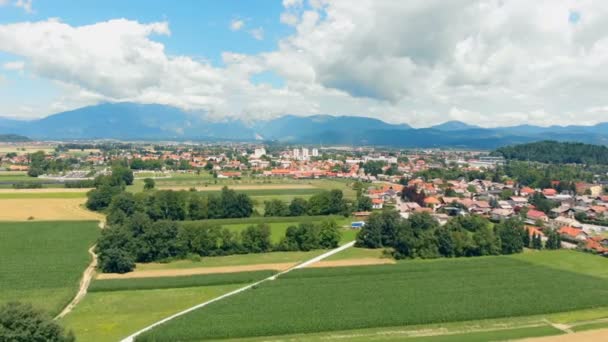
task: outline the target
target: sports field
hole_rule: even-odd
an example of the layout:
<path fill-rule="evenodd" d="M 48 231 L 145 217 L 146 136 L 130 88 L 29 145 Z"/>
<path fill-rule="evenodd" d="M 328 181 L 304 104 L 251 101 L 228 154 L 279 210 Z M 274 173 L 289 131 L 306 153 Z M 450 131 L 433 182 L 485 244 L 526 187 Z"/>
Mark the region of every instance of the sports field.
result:
<path fill-rule="evenodd" d="M 75 221 L 65 222 L 57 221 L 55 222 L 4 222 L 0 224 L 0 302 L 15 301 L 30 302 L 37 307 L 47 310 L 53 314 L 58 313 L 72 298 L 76 293 L 82 273 L 90 262 L 90 256 L 87 251 L 89 247 L 93 245 L 99 233 L 98 223 L 93 221 Z"/>
<path fill-rule="evenodd" d="M 599 269 L 608 267 L 608 260 L 591 255 L 565 251 L 521 254 L 514 257 L 507 256 L 423 261 L 406 261 L 393 265 L 297 270 L 253 289 L 175 319 L 144 335 L 141 340 L 198 340 L 220 338 L 238 338 L 338 331 L 356 329 L 404 326 L 549 314 L 597 307 L 608 306 L 608 280 L 591 275 Z M 572 270 L 573 258 L 581 262 L 576 270 Z M 550 268 L 543 264 L 552 259 Z"/>

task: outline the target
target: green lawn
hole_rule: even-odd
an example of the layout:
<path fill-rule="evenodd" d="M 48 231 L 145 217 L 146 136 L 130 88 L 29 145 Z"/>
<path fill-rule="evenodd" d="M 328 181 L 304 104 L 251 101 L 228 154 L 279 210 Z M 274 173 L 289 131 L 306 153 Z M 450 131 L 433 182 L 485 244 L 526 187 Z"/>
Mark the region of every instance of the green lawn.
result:
<path fill-rule="evenodd" d="M 0 199 L 44 199 L 67 198 L 85 198 L 87 193 L 83 191 L 84 192 L 37 192 L 39 193 L 31 192 L 19 192 L 19 190 L 15 190 L 15 192 L 5 193 L 0 193 Z"/>
<path fill-rule="evenodd" d="M 251 283 L 271 276 L 277 272 L 272 271 L 256 271 L 252 272 L 226 273 L 184 276 L 149 278 L 113 279 L 94 280 L 88 290 L 90 292 L 118 291 L 135 290 L 166 289 L 171 288 L 197 287 L 204 286 L 212 286 L 232 284 L 242 284 Z"/>
<path fill-rule="evenodd" d="M 243 286 L 241 283 L 237 285 L 227 285 L 165 289 L 125 291 L 96 292 L 88 293 L 82 302 L 69 314 L 61 320 L 61 324 L 74 332 L 78 341 L 95 342 L 115 342 L 154 322 L 190 307 L 236 289 Z"/>
<path fill-rule="evenodd" d="M 246 265 L 264 264 L 281 263 L 290 263 L 301 262 L 312 258 L 325 252 L 324 250 L 316 250 L 305 252 L 277 252 L 253 254 L 232 255 L 228 256 L 208 257 L 203 257 L 200 261 L 182 260 L 165 263 L 155 263 L 137 264 L 136 270 L 178 269 L 182 269 L 204 267 L 216 267 Z"/>
<path fill-rule="evenodd" d="M 372 249 L 364 248 L 352 247 L 331 256 L 324 260 L 338 260 L 355 259 L 368 258 L 372 258 L 376 259 L 385 257 L 383 254 L 384 249 Z"/>
<path fill-rule="evenodd" d="M 38 307 L 56 314 L 69 302 L 76 293 L 82 273 L 90 262 L 90 257 L 87 250 L 95 241 L 99 233 L 97 222 L 68 222 L 51 221 L 47 222 L 25 222 L 21 223 L 7 222 L 0 223 L 0 302 L 15 301 L 29 302 Z"/>
<path fill-rule="evenodd" d="M 173 320 L 144 335 L 142 340 L 197 340 L 217 338 L 235 338 L 259 336 L 270 336 L 380 327 L 385 327 L 548 314 L 604 306 L 608 306 L 608 280 L 584 274 L 593 272 L 594 266 L 585 271 L 573 272 L 562 269 L 543 266 L 518 256 L 512 257 L 503 256 L 461 259 L 448 259 L 428 261 L 407 261 L 392 265 L 323 269 L 305 269 L 292 272 L 245 292 Z M 525 257 L 551 260 L 561 266 L 570 256 L 566 253 L 548 253 L 550 257 L 538 252 Z M 598 257 L 586 254 L 585 262 Z M 588 268 L 583 262 L 578 269 Z M 568 289 L 568 296 L 563 294 Z"/>

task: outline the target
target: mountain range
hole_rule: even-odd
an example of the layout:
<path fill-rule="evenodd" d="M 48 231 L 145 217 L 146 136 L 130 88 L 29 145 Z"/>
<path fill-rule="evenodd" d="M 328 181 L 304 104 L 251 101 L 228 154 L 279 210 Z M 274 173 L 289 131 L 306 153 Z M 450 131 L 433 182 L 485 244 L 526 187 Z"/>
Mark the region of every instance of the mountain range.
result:
<path fill-rule="evenodd" d="M 592 126 L 552 126 L 546 127 L 526 125 L 492 128 L 484 128 L 457 121 L 450 121 L 426 128 L 413 128 L 406 124 L 391 124 L 377 119 L 357 116 L 341 116 L 323 115 L 303 116 L 287 115 L 274 119 L 255 122 L 246 122 L 234 119 L 219 121 L 208 119 L 204 114 L 187 112 L 171 106 L 128 103 L 106 103 L 59 113 L 40 119 L 28 121 L 0 118 L 0 134 L 15 134 L 24 135 L 34 139 L 67 140 L 115 139 L 124 140 L 194 140 L 209 141 L 226 140 L 245 141 L 264 140 L 300 144 L 379 145 L 401 147 L 419 147 L 494 148 L 506 145 L 543 140 L 574 141 L 604 145 L 608 144 L 608 123 L 602 123 Z"/>

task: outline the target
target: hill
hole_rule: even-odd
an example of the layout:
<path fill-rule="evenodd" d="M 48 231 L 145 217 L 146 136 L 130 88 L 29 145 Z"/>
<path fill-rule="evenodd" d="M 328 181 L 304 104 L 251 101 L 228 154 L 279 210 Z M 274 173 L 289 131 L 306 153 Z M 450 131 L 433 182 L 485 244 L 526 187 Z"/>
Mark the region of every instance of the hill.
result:
<path fill-rule="evenodd" d="M 0 134 L 0 142 L 24 142 L 31 141 L 30 139 L 24 136 L 19 135 L 15 134 Z"/>
<path fill-rule="evenodd" d="M 591 144 L 608 145 L 608 122 L 592 126 L 556 126 L 544 127 L 525 125 L 509 127 L 483 128 L 457 121 L 449 121 L 432 127 L 415 129 L 406 124 L 391 124 L 378 119 L 358 116 L 343 116 L 321 115 L 306 116 L 286 115 L 275 119 L 250 122 L 234 119 L 217 120 L 202 112 L 188 112 L 171 106 L 148 104 L 122 103 L 106 103 L 51 115 L 42 119 L 27 121 L 0 118 L 0 132 L 24 135 L 34 139 L 80 140 L 88 139 L 151 140 L 245 141 L 264 140 L 300 144 L 377 145 L 400 147 L 447 147 L 481 149 L 493 149 L 503 146 L 551 139 L 561 141 L 573 141 Z"/>
<path fill-rule="evenodd" d="M 508 146 L 497 149 L 496 152 L 503 155 L 506 159 L 510 159 L 541 162 L 546 163 L 566 163 L 589 164 L 608 164 L 608 147 L 588 144 L 567 142 L 547 141 L 536 142 L 512 146 Z"/>

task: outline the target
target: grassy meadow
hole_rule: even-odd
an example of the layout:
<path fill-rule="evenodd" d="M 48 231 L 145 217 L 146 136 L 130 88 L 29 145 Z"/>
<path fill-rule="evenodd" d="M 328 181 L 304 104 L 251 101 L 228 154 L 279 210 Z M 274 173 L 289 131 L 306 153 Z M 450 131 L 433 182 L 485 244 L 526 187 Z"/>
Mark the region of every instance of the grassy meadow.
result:
<path fill-rule="evenodd" d="M 0 302 L 13 301 L 17 300 L 31 303 L 35 306 L 55 314 L 59 312 L 72 298 L 76 293 L 83 272 L 91 260 L 87 251 L 94 243 L 99 234 L 98 222 L 64 222 L 0 222 Z"/>
<path fill-rule="evenodd" d="M 143 335 L 141 341 L 162 340 L 198 340 L 220 338 L 239 338 L 382 327 L 400 326 L 547 314 L 598 307 L 608 306 L 608 280 L 590 275 L 598 266 L 590 266 L 588 270 L 570 271 L 567 266 L 571 251 L 531 253 L 525 255 L 420 261 L 406 261 L 391 265 L 298 270 L 246 292 L 216 303 L 171 321 Z M 608 266 L 608 260 L 585 254 L 575 255 L 593 263 L 592 259 L 602 260 L 604 267 Z M 556 267 L 542 266 L 544 260 L 553 260 Z M 579 269 L 588 267 L 579 263 Z"/>

